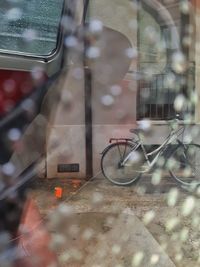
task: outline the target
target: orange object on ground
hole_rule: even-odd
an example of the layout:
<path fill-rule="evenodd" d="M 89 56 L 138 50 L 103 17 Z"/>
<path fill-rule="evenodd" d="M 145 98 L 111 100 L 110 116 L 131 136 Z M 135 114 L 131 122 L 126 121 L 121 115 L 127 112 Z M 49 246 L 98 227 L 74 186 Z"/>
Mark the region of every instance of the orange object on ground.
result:
<path fill-rule="evenodd" d="M 62 198 L 63 189 L 60 187 L 55 187 L 55 189 L 54 193 L 55 197 L 59 199 Z"/>

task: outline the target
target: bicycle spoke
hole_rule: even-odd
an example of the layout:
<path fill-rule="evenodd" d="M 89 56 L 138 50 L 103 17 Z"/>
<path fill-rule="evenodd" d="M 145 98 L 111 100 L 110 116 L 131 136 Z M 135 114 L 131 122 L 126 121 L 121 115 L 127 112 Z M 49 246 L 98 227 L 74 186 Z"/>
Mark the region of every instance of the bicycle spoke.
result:
<path fill-rule="evenodd" d="M 124 146 L 123 156 L 122 154 L 119 147 L 119 143 L 117 146 L 119 152 L 120 158 L 121 163 L 122 162 L 125 156 L 126 152 L 127 145 Z"/>
<path fill-rule="evenodd" d="M 101 161 L 101 165 L 102 171 L 105 177 L 115 184 L 120 185 L 126 185 L 131 183 L 140 177 L 140 173 L 137 171 L 135 171 L 133 166 L 127 167 L 122 164 L 127 155 L 132 152 L 135 147 L 135 143 L 119 142 L 118 143 L 112 144 L 109 148 L 103 155 Z"/>
<path fill-rule="evenodd" d="M 171 160 L 172 165 L 170 169 L 170 173 L 174 179 L 180 183 L 187 186 L 188 185 L 196 186 L 196 185 L 200 184 L 200 146 L 195 144 L 191 144 L 189 145 L 180 145 L 174 153 Z"/>

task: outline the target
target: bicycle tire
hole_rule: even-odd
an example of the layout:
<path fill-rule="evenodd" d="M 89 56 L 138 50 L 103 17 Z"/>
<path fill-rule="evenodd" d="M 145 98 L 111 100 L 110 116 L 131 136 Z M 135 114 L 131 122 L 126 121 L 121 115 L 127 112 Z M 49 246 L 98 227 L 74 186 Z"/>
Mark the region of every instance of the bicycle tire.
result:
<path fill-rule="evenodd" d="M 169 165 L 171 165 L 169 169 L 170 175 L 180 184 L 187 187 L 187 186 L 191 186 L 195 188 L 196 188 L 196 186 L 200 185 L 200 145 L 196 144 L 186 144 L 181 143 L 174 151 L 169 159 Z"/>
<path fill-rule="evenodd" d="M 134 149 L 135 145 L 135 143 L 127 142 L 118 142 L 111 144 L 103 153 L 101 160 L 101 169 L 103 174 L 108 180 L 114 184 L 119 185 L 130 185 L 141 177 L 141 166 L 143 165 L 144 161 L 144 160 L 141 159 L 145 157 L 144 156 L 142 157 L 143 153 L 140 152 L 141 148 Z M 128 153 L 132 151 L 135 154 L 133 155 L 137 161 L 138 170 L 134 170 L 134 168 L 133 164 L 130 166 L 122 166 L 121 164 L 122 162 L 128 154 Z"/>

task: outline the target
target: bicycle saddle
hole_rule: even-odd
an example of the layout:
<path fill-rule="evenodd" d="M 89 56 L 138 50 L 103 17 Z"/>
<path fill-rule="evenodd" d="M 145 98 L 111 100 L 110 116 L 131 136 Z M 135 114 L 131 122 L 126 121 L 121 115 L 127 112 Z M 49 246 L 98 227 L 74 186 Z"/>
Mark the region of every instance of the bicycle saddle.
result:
<path fill-rule="evenodd" d="M 141 129 L 130 129 L 130 132 L 136 134 L 137 135 L 142 132 L 144 131 Z"/>

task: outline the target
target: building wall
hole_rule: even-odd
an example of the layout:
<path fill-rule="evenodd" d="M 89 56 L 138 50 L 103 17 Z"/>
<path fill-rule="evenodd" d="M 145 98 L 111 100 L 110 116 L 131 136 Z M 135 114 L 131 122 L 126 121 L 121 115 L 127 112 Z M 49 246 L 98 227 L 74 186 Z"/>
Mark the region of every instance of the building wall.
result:
<path fill-rule="evenodd" d="M 46 154 L 46 170 L 48 178 L 63 177 L 72 177 L 74 176 L 80 178 L 85 176 L 85 149 L 86 151 L 85 142 L 85 127 L 84 90 L 83 69 L 82 64 L 77 64 L 71 67 L 66 76 L 64 73 L 62 80 L 56 89 L 59 90 L 59 96 L 58 101 L 56 101 L 53 90 L 49 92 L 46 98 L 52 99 L 57 103 L 52 106 L 48 101 L 45 106 L 53 107 L 50 113 L 51 114 L 47 130 L 46 145 L 47 145 Z M 75 173 L 62 172 L 58 172 L 58 164 L 76 164 L 79 163 L 79 172 Z M 75 78 L 77 72 L 80 76 L 79 80 Z"/>
<path fill-rule="evenodd" d="M 110 137 L 133 137 L 129 132 L 130 128 L 136 127 L 137 89 L 137 81 L 135 74 L 137 73 L 138 63 L 137 57 L 127 57 L 126 52 L 137 46 L 137 11 L 130 1 L 121 1 L 117 0 L 103 1 L 95 0 L 91 1 L 90 12 L 91 19 L 97 19 L 103 22 L 104 26 L 103 34 L 92 44 L 97 48 L 100 53 L 99 58 L 91 60 L 92 78 L 92 86 L 93 146 L 93 167 L 94 175 L 99 175 L 101 152 L 108 143 Z M 60 101 L 50 121 L 47 139 L 47 177 L 76 177 L 85 178 L 86 165 L 85 150 L 85 137 L 84 82 L 83 75 L 77 83 L 74 73 L 78 70 L 83 73 L 83 68 L 80 63 L 76 67 L 75 65 L 64 79 L 64 91 L 60 94 L 70 100 L 71 106 L 66 109 L 64 103 Z M 158 144 L 162 142 L 169 132 L 169 129 L 165 122 L 152 122 L 152 128 L 145 141 L 148 144 Z M 198 45 L 200 33 L 197 26 L 196 33 L 196 42 L 195 53 L 193 48 L 189 55 L 189 60 L 196 60 L 195 80 L 196 84 L 199 84 L 199 64 L 198 60 L 199 46 Z M 76 163 L 80 164 L 80 173 L 65 173 L 59 174 L 56 166 L 60 163 Z M 176 27 L 180 27 L 179 6 L 177 2 L 173 5 L 166 6 Z M 198 9 L 195 24 L 198 25 L 200 14 Z M 188 128 L 185 135 L 187 137 L 192 128 Z M 200 115 L 200 111 L 197 107 L 197 119 Z M 52 148 L 56 146 L 60 147 L 56 151 Z M 197 96 L 200 97 L 199 91 Z M 194 138 L 197 140 L 198 136 Z"/>
<path fill-rule="evenodd" d="M 90 12 L 91 18 L 103 21 L 103 31 L 99 38 L 92 44 L 101 51 L 99 58 L 91 61 L 92 79 L 92 96 L 93 152 L 93 165 L 94 175 L 98 172 L 100 165 L 100 153 L 106 145 L 109 138 L 116 135 L 121 136 L 125 134 L 129 134 L 128 129 L 133 126 L 136 120 L 136 82 L 134 81 L 130 84 L 123 80 L 131 65 L 137 64 L 125 54 L 127 50 L 137 45 L 137 29 L 135 24 L 137 21 L 136 14 L 130 3 L 131 2 L 111 1 L 91 1 Z M 68 73 L 63 79 L 65 84 L 60 86 L 61 94 L 61 99 L 52 113 L 48 129 L 47 142 L 47 178 L 60 177 L 74 177 L 85 178 L 86 173 L 85 142 L 85 113 L 84 76 L 80 77 L 79 82 L 74 74 L 78 71 L 83 73 L 83 66 L 81 66 L 81 54 L 76 63 Z M 57 165 L 62 163 L 80 163 L 80 172 L 76 173 L 57 173 Z M 62 100 L 63 96 L 71 99 L 69 109 L 65 109 L 65 105 Z M 117 15 L 112 17 L 113 10 Z M 129 26 L 130 21 L 132 21 L 133 26 Z M 58 149 L 54 150 L 57 145 Z"/>

